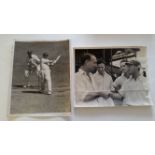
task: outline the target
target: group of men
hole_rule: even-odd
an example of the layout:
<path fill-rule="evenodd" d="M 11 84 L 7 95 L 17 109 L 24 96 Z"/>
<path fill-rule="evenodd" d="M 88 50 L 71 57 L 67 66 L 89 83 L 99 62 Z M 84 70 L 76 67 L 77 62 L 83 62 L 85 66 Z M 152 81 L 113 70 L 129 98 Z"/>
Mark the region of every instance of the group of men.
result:
<path fill-rule="evenodd" d="M 80 104 L 86 106 L 105 106 L 126 105 L 145 105 L 149 104 L 148 91 L 148 89 L 146 79 L 140 72 L 141 68 L 141 66 L 140 62 L 135 60 L 127 61 L 122 60 L 120 63 L 121 75 L 121 76 L 117 78 L 113 81 L 111 76 L 105 71 L 106 67 L 106 66 L 103 60 L 97 60 L 96 56 L 88 53 L 83 56 L 81 60 L 81 66 L 76 74 L 76 96 L 77 104 Z"/>
<path fill-rule="evenodd" d="M 27 88 L 31 86 L 30 83 L 30 78 L 33 72 L 34 73 L 35 73 L 38 79 L 38 84 L 39 90 L 40 92 L 45 94 L 50 95 L 52 94 L 52 88 L 51 71 L 50 66 L 55 64 L 58 60 L 61 57 L 59 56 L 54 60 L 49 60 L 48 55 L 46 52 L 42 54 L 42 57 L 40 58 L 31 51 L 27 51 L 27 57 L 25 73 L 24 72 L 25 79 L 25 83 L 24 88 Z M 47 87 L 46 89 L 46 85 L 47 83 Z"/>

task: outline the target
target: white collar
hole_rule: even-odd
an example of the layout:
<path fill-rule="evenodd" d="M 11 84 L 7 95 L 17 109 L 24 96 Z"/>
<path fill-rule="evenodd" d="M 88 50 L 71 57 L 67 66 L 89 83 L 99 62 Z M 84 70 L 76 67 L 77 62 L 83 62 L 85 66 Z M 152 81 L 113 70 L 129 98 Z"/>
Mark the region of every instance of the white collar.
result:
<path fill-rule="evenodd" d="M 87 74 L 84 70 L 80 68 L 78 71 L 80 75 L 86 75 L 87 77 Z M 90 73 L 89 72 L 89 76 L 92 76 L 94 74 Z"/>
<path fill-rule="evenodd" d="M 103 75 L 101 75 L 97 70 L 96 74 L 98 74 L 98 75 L 103 77 L 106 76 L 106 75 L 107 74 L 105 70 Z"/>

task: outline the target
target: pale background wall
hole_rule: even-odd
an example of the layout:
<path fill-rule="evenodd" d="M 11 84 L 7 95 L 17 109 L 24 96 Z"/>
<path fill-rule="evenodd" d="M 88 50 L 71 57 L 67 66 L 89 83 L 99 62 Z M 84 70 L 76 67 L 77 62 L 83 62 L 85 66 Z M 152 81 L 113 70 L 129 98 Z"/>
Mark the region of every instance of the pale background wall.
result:
<path fill-rule="evenodd" d="M 146 46 L 148 53 L 148 61 L 150 81 L 152 99 L 155 103 L 155 69 L 154 65 L 155 57 L 154 50 L 155 52 L 155 35 L 0 35 L 0 76 L 0 120 L 7 120 L 7 110 L 10 99 L 10 91 L 11 87 L 10 83 L 11 81 L 11 77 L 13 53 L 12 48 L 15 40 L 26 41 L 51 40 L 59 40 L 70 39 L 70 47 L 71 69 L 71 73 L 73 76 L 73 47 L 89 47 L 120 46 Z M 125 107 L 103 108 L 82 108 L 76 109 L 72 108 L 72 116 L 66 120 L 74 120 L 155 120 L 155 110 L 154 106 L 152 107 Z M 29 118 L 26 117 L 22 118 L 17 118 L 17 120 L 39 120 L 42 118 Z M 42 120 L 63 120 L 63 118 L 46 118 Z M 71 87 L 73 88 L 75 83 L 71 79 Z M 74 94 L 72 90 L 72 105 L 74 100 Z"/>

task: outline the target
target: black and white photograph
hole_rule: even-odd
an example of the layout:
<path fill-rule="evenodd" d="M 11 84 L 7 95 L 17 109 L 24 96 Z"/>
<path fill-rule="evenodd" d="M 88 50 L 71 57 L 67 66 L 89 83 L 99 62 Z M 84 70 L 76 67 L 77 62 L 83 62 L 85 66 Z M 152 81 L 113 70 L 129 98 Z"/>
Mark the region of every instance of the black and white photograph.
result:
<path fill-rule="evenodd" d="M 141 106 L 152 105 L 149 95 L 149 90 L 147 68 L 147 47 L 138 47 L 132 46 L 130 47 L 117 47 L 95 48 L 74 48 L 75 66 L 75 98 L 76 102 L 75 103 L 75 107 L 104 107 L 125 106 Z"/>
<path fill-rule="evenodd" d="M 70 96 L 70 70 L 69 65 L 70 67 L 69 58 L 69 40 L 62 40 L 58 41 L 15 41 L 14 50 L 13 68 L 12 79 L 12 83 L 11 100 L 9 112 L 10 115 L 33 115 L 37 114 L 42 115 L 69 115 L 71 111 Z"/>

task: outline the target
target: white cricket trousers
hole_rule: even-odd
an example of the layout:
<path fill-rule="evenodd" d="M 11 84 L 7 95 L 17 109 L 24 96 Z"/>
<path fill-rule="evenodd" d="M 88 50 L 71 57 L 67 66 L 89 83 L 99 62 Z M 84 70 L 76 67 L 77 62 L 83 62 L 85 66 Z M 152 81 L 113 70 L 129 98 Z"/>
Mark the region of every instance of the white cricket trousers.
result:
<path fill-rule="evenodd" d="M 52 91 L 52 86 L 51 75 L 51 71 L 49 70 L 41 70 L 41 90 L 45 91 L 46 87 L 45 89 L 47 83 L 47 91 L 50 92 Z"/>

